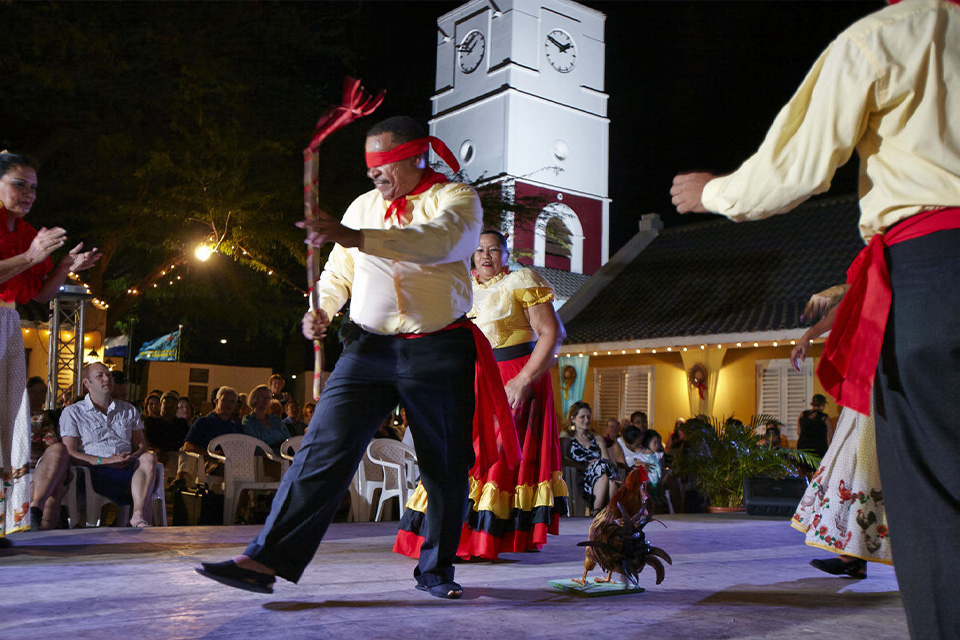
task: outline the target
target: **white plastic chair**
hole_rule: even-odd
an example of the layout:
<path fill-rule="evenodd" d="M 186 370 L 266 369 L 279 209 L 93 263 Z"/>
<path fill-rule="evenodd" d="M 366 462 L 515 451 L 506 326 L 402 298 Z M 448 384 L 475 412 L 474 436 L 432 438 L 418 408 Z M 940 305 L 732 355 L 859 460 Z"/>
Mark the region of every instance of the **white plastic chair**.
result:
<path fill-rule="evenodd" d="M 103 507 L 114 501 L 109 498 L 96 493 L 93 486 L 89 467 L 73 465 L 70 472 L 70 482 L 65 496 L 70 526 L 75 527 L 79 525 L 78 488 L 81 477 L 85 487 L 86 515 L 86 526 L 99 527 L 101 523 L 101 515 Z M 155 479 L 153 488 L 147 499 L 147 504 L 144 508 L 153 508 L 154 522 L 159 520 L 160 526 L 167 526 L 164 465 L 158 462 L 155 467 Z M 130 505 L 117 505 L 117 512 L 116 521 L 119 526 L 127 526 L 130 518 Z M 157 501 L 160 508 L 160 517 L 157 519 Z"/>
<path fill-rule="evenodd" d="M 224 462 L 224 502 L 223 525 L 232 525 L 241 493 L 245 490 L 276 490 L 280 483 L 276 481 L 263 481 L 258 473 L 257 452 L 260 451 L 267 459 L 280 463 L 281 459 L 274 455 L 272 450 L 261 440 L 244 434 L 226 434 L 215 438 L 208 444 L 208 455 Z"/>
<path fill-rule="evenodd" d="M 406 503 L 410 494 L 415 488 L 415 484 L 407 471 L 409 462 L 417 463 L 416 454 L 414 449 L 400 442 L 385 438 L 371 440 L 367 450 L 367 455 L 372 462 L 380 466 L 383 471 L 383 488 L 381 489 L 375 521 L 379 521 L 383 512 L 383 508 L 387 501 L 395 497 L 399 500 L 400 512 Z"/>
<path fill-rule="evenodd" d="M 351 506 L 350 515 L 356 522 L 366 522 L 370 520 L 370 512 L 375 497 L 378 491 L 382 491 L 384 487 L 384 468 L 369 458 L 369 445 L 363 456 L 349 488 L 351 497 Z"/>
<path fill-rule="evenodd" d="M 303 436 L 294 436 L 285 440 L 280 446 L 281 466 L 281 477 L 287 472 L 297 451 L 301 448 L 302 444 Z"/>

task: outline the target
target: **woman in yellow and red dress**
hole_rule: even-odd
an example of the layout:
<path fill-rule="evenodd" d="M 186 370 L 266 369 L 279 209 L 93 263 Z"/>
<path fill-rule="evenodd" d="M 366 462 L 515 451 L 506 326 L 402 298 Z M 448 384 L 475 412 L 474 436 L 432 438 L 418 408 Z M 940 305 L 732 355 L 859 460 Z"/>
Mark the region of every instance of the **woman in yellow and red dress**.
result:
<path fill-rule="evenodd" d="M 509 256 L 506 239 L 499 231 L 486 231 L 481 234 L 480 245 L 474 255 L 473 291 L 474 301 L 470 316 L 488 339 L 493 347 L 522 446 L 522 460 L 519 467 L 510 470 L 502 459 L 482 475 L 471 469 L 469 507 L 457 554 L 463 558 L 495 559 L 501 553 L 537 550 L 546 543 L 547 534 L 557 534 L 559 516 L 567 512 L 567 488 L 562 478 L 561 458 L 551 379 L 548 373 L 565 332 L 552 304 L 554 294 L 550 284 L 534 271 L 526 268 L 511 272 L 506 266 Z M 420 533 L 427 504 L 427 496 L 421 484 L 407 503 L 394 547 L 395 552 L 417 558 L 423 538 Z"/>

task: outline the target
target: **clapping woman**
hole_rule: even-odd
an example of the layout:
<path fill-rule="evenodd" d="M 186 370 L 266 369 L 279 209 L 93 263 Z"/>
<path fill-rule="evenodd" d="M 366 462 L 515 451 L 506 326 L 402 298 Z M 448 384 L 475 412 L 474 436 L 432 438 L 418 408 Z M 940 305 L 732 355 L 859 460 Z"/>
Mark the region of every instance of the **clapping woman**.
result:
<path fill-rule="evenodd" d="M 69 273 L 84 270 L 94 265 L 101 255 L 94 249 L 84 253 L 82 243 L 74 247 L 55 268 L 49 256 L 66 242 L 66 231 L 60 227 L 35 229 L 23 219 L 29 213 L 36 198 L 37 175 L 34 163 L 23 156 L 3 151 L 0 155 L 0 478 L 0 540 L 8 533 L 29 527 L 31 430 L 29 405 L 25 392 L 27 375 L 19 316 L 14 308 L 16 303 L 25 304 L 31 300 L 47 302 L 53 298 Z"/>

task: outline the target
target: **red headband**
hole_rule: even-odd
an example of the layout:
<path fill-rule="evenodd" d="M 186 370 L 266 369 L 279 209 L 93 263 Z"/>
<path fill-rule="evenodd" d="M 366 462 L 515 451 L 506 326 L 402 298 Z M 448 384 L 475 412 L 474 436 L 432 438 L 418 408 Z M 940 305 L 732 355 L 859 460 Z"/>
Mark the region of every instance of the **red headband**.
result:
<path fill-rule="evenodd" d="M 460 171 L 460 165 L 451 151 L 442 140 L 433 136 L 429 136 L 402 144 L 388 151 L 380 152 L 367 152 L 365 156 L 367 168 L 371 168 L 395 162 L 419 155 L 427 151 L 431 147 L 438 156 L 455 172 Z"/>

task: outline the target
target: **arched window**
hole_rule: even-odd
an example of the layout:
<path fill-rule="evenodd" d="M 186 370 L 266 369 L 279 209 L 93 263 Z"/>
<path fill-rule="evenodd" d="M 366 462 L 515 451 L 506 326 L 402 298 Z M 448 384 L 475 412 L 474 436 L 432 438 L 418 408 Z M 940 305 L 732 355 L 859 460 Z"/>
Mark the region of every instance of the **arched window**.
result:
<path fill-rule="evenodd" d="M 534 244 L 534 265 L 561 269 L 576 273 L 582 273 L 583 265 L 583 233 L 579 218 L 569 206 L 556 202 L 548 205 L 541 211 L 536 222 Z"/>

